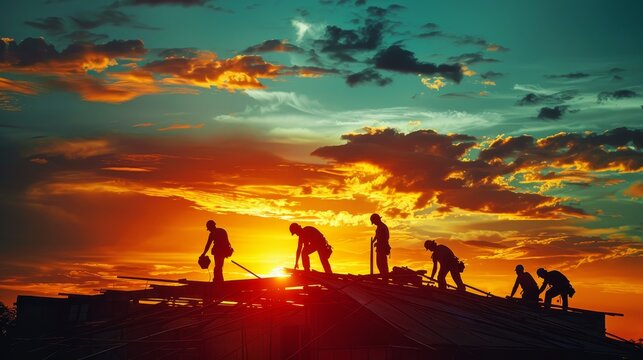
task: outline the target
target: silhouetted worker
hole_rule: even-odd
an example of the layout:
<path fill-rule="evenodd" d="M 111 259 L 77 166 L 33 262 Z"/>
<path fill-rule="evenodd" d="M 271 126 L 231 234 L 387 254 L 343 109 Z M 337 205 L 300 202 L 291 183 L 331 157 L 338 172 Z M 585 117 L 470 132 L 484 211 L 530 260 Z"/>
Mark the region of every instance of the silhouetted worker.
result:
<path fill-rule="evenodd" d="M 373 214 L 369 217 L 372 224 L 377 226 L 375 236 L 373 239 L 373 244 L 376 250 L 376 263 L 380 274 L 385 275 L 389 273 L 387 257 L 390 253 L 391 248 L 389 244 L 389 230 L 387 226 L 383 223 L 379 214 Z"/>
<path fill-rule="evenodd" d="M 549 284 L 550 288 L 545 292 L 544 308 L 549 308 L 553 297 L 560 295 L 562 300 L 562 307 L 563 311 L 566 311 L 568 307 L 568 296 L 571 297 L 574 295 L 575 291 L 572 287 L 569 281 L 563 274 L 558 271 L 548 271 L 543 268 L 538 268 L 537 273 L 538 277 L 543 278 L 543 282 L 538 292 L 540 294 Z"/>
<path fill-rule="evenodd" d="M 520 286 L 522 290 L 522 296 L 521 298 L 524 303 L 533 306 L 537 306 L 539 299 L 539 290 L 536 282 L 530 273 L 524 271 L 523 265 L 518 265 L 514 268 L 517 276 L 513 287 L 511 293 L 510 297 L 513 297 L 517 290 L 518 286 Z"/>
<path fill-rule="evenodd" d="M 206 223 L 206 228 L 210 233 L 202 255 L 203 257 L 212 243 L 212 248 L 211 252 L 214 258 L 213 282 L 224 282 L 223 273 L 223 269 L 224 261 L 230 245 L 227 233 L 223 228 L 217 228 L 216 223 L 212 220 L 208 220 Z"/>
<path fill-rule="evenodd" d="M 432 256 L 433 266 L 431 277 L 432 279 L 436 272 L 438 264 L 440 268 L 438 274 L 438 287 L 445 290 L 447 286 L 446 281 L 446 274 L 450 272 L 452 278 L 456 284 L 459 291 L 465 291 L 465 286 L 463 283 L 460 275 L 459 262 L 452 251 L 447 247 L 443 245 L 438 245 L 434 240 L 427 240 L 424 244 L 425 249 L 433 252 Z"/>
<path fill-rule="evenodd" d="M 310 271 L 310 262 L 309 255 L 314 252 L 317 251 L 324 270 L 327 273 L 332 273 L 331 267 L 329 262 L 329 258 L 332 252 L 332 249 L 323 235 L 319 230 L 311 226 L 302 227 L 296 223 L 292 223 L 289 228 L 292 235 L 297 234 L 299 239 L 296 255 L 295 269 L 298 269 L 300 254 L 305 272 L 306 271 Z"/>

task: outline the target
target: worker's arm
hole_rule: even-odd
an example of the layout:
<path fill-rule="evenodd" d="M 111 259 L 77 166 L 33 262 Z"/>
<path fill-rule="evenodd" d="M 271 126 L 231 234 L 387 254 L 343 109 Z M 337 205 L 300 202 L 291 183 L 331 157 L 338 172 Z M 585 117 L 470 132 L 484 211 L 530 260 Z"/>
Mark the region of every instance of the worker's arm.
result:
<path fill-rule="evenodd" d="M 513 297 L 515 293 L 517 290 L 519 283 L 519 281 L 518 276 L 515 281 L 514 285 L 512 289 L 510 297 Z"/>
<path fill-rule="evenodd" d="M 302 248 L 302 242 L 299 238 L 298 245 L 296 252 L 296 260 L 295 264 L 294 269 L 298 269 L 298 264 Z"/>
<path fill-rule="evenodd" d="M 433 260 L 433 266 L 431 274 L 431 278 L 433 278 L 437 270 L 437 262 L 434 258 Z"/>
<path fill-rule="evenodd" d="M 203 252 L 201 255 L 202 256 L 204 256 L 208 250 L 213 241 L 213 236 L 209 236 Z"/>
<path fill-rule="evenodd" d="M 539 290 L 539 294 L 543 292 L 547 285 L 548 284 L 546 280 L 543 280 L 543 283 Z"/>

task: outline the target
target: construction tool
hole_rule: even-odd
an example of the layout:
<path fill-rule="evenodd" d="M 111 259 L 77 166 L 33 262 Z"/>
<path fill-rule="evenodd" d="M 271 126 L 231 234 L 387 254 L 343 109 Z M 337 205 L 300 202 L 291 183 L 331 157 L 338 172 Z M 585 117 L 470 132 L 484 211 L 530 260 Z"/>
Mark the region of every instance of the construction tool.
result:
<path fill-rule="evenodd" d="M 254 276 L 259 279 L 261 279 L 262 278 L 250 270 L 233 260 L 231 260 L 231 262 L 243 269 Z"/>

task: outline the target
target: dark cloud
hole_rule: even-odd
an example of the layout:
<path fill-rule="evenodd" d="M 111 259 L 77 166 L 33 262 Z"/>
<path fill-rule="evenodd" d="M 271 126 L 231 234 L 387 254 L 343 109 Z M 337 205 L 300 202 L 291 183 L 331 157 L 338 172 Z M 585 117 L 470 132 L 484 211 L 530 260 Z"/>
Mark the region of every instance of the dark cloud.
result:
<path fill-rule="evenodd" d="M 430 38 L 439 37 L 445 35 L 440 31 L 436 30 L 434 31 L 433 31 L 422 33 L 417 36 L 420 38 Z"/>
<path fill-rule="evenodd" d="M 386 24 L 382 21 L 367 20 L 364 26 L 354 30 L 350 29 L 343 29 L 337 26 L 327 26 L 323 39 L 315 40 L 315 44 L 318 46 L 320 51 L 327 54 L 334 59 L 340 61 L 351 62 L 355 61 L 351 54 L 355 52 L 372 51 L 378 48 L 382 42 L 383 32 Z"/>
<path fill-rule="evenodd" d="M 360 85 L 369 83 L 373 83 L 379 86 L 386 86 L 392 82 L 391 78 L 384 77 L 376 71 L 372 69 L 366 69 L 356 73 L 351 74 L 346 77 L 346 82 L 349 86 L 353 87 L 357 85 Z"/>
<path fill-rule="evenodd" d="M 397 4 L 393 4 L 386 7 L 388 8 L 383 8 L 375 6 L 371 6 L 367 8 L 367 11 L 368 15 L 375 17 L 385 17 L 389 15 L 391 12 L 402 10 L 407 8 L 403 6 Z"/>
<path fill-rule="evenodd" d="M 542 94 L 529 93 L 522 98 L 517 102 L 517 105 L 522 106 L 536 105 L 545 104 L 560 104 L 566 101 L 572 100 L 577 94 L 577 91 L 573 90 L 567 90 L 548 95 Z"/>
<path fill-rule="evenodd" d="M 562 105 L 560 106 L 556 106 L 552 108 L 548 107 L 542 107 L 539 111 L 537 118 L 543 120 L 557 120 L 561 119 L 563 115 L 567 112 L 569 106 Z"/>
<path fill-rule="evenodd" d="M 115 9 L 106 9 L 99 12 L 88 14 L 81 16 L 71 16 L 70 18 L 77 27 L 84 30 L 89 30 L 106 25 L 123 27 L 121 26 L 152 30 L 158 30 L 158 28 L 148 26 L 137 22 L 133 17 Z"/>
<path fill-rule="evenodd" d="M 499 78 L 504 76 L 504 74 L 502 73 L 492 71 L 488 71 L 484 73 L 481 73 L 480 76 L 485 79 L 494 79 Z"/>
<path fill-rule="evenodd" d="M 366 134 L 349 134 L 342 136 L 347 144 L 318 148 L 312 154 L 341 163 L 357 163 L 364 162 L 376 165 L 392 175 L 383 185 L 401 192 L 418 192 L 422 194 L 417 200 L 416 208 L 420 209 L 426 207 L 430 199 L 435 199 L 445 212 L 453 207 L 478 212 L 515 214 L 521 216 L 535 217 L 586 216 L 583 210 L 562 204 L 558 199 L 540 194 L 516 192 L 514 188 L 504 187 L 494 181 L 497 177 L 510 174 L 516 169 L 509 164 L 479 160 L 465 160 L 464 155 L 476 145 L 474 137 L 462 134 L 443 135 L 430 130 L 422 130 L 406 134 L 400 133 L 392 129 L 368 129 Z"/>
<path fill-rule="evenodd" d="M 442 64 L 438 65 L 430 63 L 420 62 L 411 51 L 406 50 L 398 45 L 393 45 L 385 49 L 380 51 L 374 56 L 373 61 L 376 68 L 404 73 L 422 74 L 427 76 L 440 75 L 457 83 L 461 81 L 463 75 L 461 66 L 458 64 Z"/>
<path fill-rule="evenodd" d="M 356 6 L 361 6 L 366 4 L 366 0 L 356 0 L 355 3 Z"/>
<path fill-rule="evenodd" d="M 302 77 L 319 77 L 324 75 L 339 74 L 339 70 L 320 67 L 310 66 L 292 66 L 288 67 L 284 67 L 280 72 L 280 75 L 294 75 Z"/>
<path fill-rule="evenodd" d="M 195 48 L 171 48 L 167 49 L 163 49 L 158 52 L 158 56 L 161 58 L 168 58 L 185 57 L 190 58 L 197 57 L 199 53 L 199 50 Z"/>
<path fill-rule="evenodd" d="M 259 44 L 251 46 L 241 52 L 247 54 L 252 54 L 268 52 L 288 52 L 303 53 L 305 50 L 295 45 L 293 45 L 283 40 L 271 39 L 273 40 L 267 40 Z"/>
<path fill-rule="evenodd" d="M 623 77 L 622 77 L 618 75 L 614 75 L 612 78 L 612 81 L 619 81 L 623 80 Z"/>
<path fill-rule="evenodd" d="M 611 73 L 620 73 L 625 71 L 625 69 L 616 67 L 609 69 L 610 74 Z"/>
<path fill-rule="evenodd" d="M 634 91 L 626 89 L 623 89 L 612 92 L 605 91 L 598 94 L 597 99 L 599 102 L 603 102 L 611 100 L 616 100 L 630 98 L 638 97 L 639 95 Z"/>
<path fill-rule="evenodd" d="M 461 63 L 469 65 L 479 63 L 492 63 L 499 62 L 499 60 L 491 58 L 485 58 L 481 52 L 476 53 L 468 53 L 457 56 L 451 57 L 448 60 L 452 62 Z"/>
<path fill-rule="evenodd" d="M 94 43 L 102 41 L 109 39 L 109 36 L 105 34 L 101 34 L 95 33 L 85 30 L 77 30 L 66 34 L 62 37 L 74 42 L 87 42 Z"/>
<path fill-rule="evenodd" d="M 509 50 L 509 49 L 500 45 L 488 42 L 488 41 L 480 37 L 466 35 L 464 36 L 452 36 L 456 44 L 465 45 L 473 45 L 481 47 L 489 51 L 505 51 Z"/>
<path fill-rule="evenodd" d="M 29 26 L 42 30 L 46 31 L 49 35 L 57 35 L 63 33 L 65 30 L 65 24 L 63 18 L 57 17 L 49 17 L 30 21 L 25 21 L 24 23 Z"/>
<path fill-rule="evenodd" d="M 591 76 L 590 74 L 580 72 L 576 72 L 574 73 L 563 74 L 555 75 L 546 75 L 543 77 L 551 79 L 557 79 L 561 78 L 566 79 L 578 79 L 585 78 Z"/>
<path fill-rule="evenodd" d="M 134 57 L 143 55 L 147 52 L 141 40 L 114 40 L 104 44 L 83 43 L 79 42 L 71 44 L 60 53 L 52 45 L 47 43 L 41 38 L 27 38 L 18 44 L 13 41 L 6 42 L 0 41 L 0 66 L 17 70 L 34 71 L 39 71 L 51 73 L 68 72 L 85 72 L 85 62 L 89 60 L 97 61 L 104 58 L 108 60 L 112 59 Z"/>
<path fill-rule="evenodd" d="M 509 137 L 496 140 L 480 152 L 478 159 L 489 163 L 494 159 L 510 159 L 509 169 L 515 171 L 545 164 L 556 167 L 574 166 L 588 170 L 602 170 L 639 171 L 643 166 L 643 155 L 640 150 L 643 146 L 643 130 L 639 129 L 617 128 L 600 134 L 594 133 L 561 133 L 537 140 L 530 136 Z M 633 145 L 637 150 L 626 148 Z"/>
<path fill-rule="evenodd" d="M 435 30 L 439 28 L 439 26 L 438 25 L 434 23 L 428 22 L 421 27 L 424 29 L 431 30 Z"/>
<path fill-rule="evenodd" d="M 207 3 L 207 0 L 128 0 L 127 2 L 132 5 L 149 5 L 153 6 L 160 5 L 180 5 L 185 7 L 194 6 L 202 6 Z"/>

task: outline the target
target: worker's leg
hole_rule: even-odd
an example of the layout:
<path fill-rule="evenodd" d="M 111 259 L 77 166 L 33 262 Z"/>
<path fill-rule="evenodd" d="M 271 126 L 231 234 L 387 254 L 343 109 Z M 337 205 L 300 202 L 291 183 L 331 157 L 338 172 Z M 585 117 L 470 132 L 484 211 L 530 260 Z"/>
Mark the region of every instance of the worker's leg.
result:
<path fill-rule="evenodd" d="M 560 294 L 562 301 L 562 309 L 563 311 L 567 311 L 568 307 L 568 294 L 564 289 Z"/>
<path fill-rule="evenodd" d="M 449 269 L 443 265 L 441 264 L 440 263 L 440 268 L 438 272 L 438 278 L 437 276 L 438 283 L 438 287 L 441 289 L 445 289 L 447 288 L 446 279 L 445 280 L 447 272 L 448 274 Z"/>
<path fill-rule="evenodd" d="M 309 256 L 312 252 L 316 251 L 311 247 L 307 247 L 305 246 L 302 250 L 301 255 L 302 263 L 305 271 L 310 271 L 310 260 Z"/>
<path fill-rule="evenodd" d="M 383 275 L 388 275 L 389 272 L 388 267 L 387 255 L 382 251 L 377 251 L 376 256 L 376 260 L 378 269 L 380 274 Z"/>
<path fill-rule="evenodd" d="M 460 273 L 457 268 L 457 264 L 454 264 L 454 265 L 450 271 L 452 279 L 453 279 L 459 291 L 466 291 L 466 288 L 461 278 Z"/>
<path fill-rule="evenodd" d="M 554 287 L 551 287 L 550 289 L 546 291 L 545 296 L 544 306 L 543 307 L 547 309 L 550 308 L 552 299 L 556 296 L 558 296 L 560 293 L 558 289 Z"/>
<path fill-rule="evenodd" d="M 327 252 L 323 251 L 318 251 L 320 261 L 324 269 L 325 273 L 332 274 L 332 270 L 329 261 L 329 257 Z"/>
<path fill-rule="evenodd" d="M 220 255 L 214 255 L 214 267 L 213 282 L 222 282 L 224 281 L 223 274 L 223 267 L 225 259 L 225 257 Z"/>

